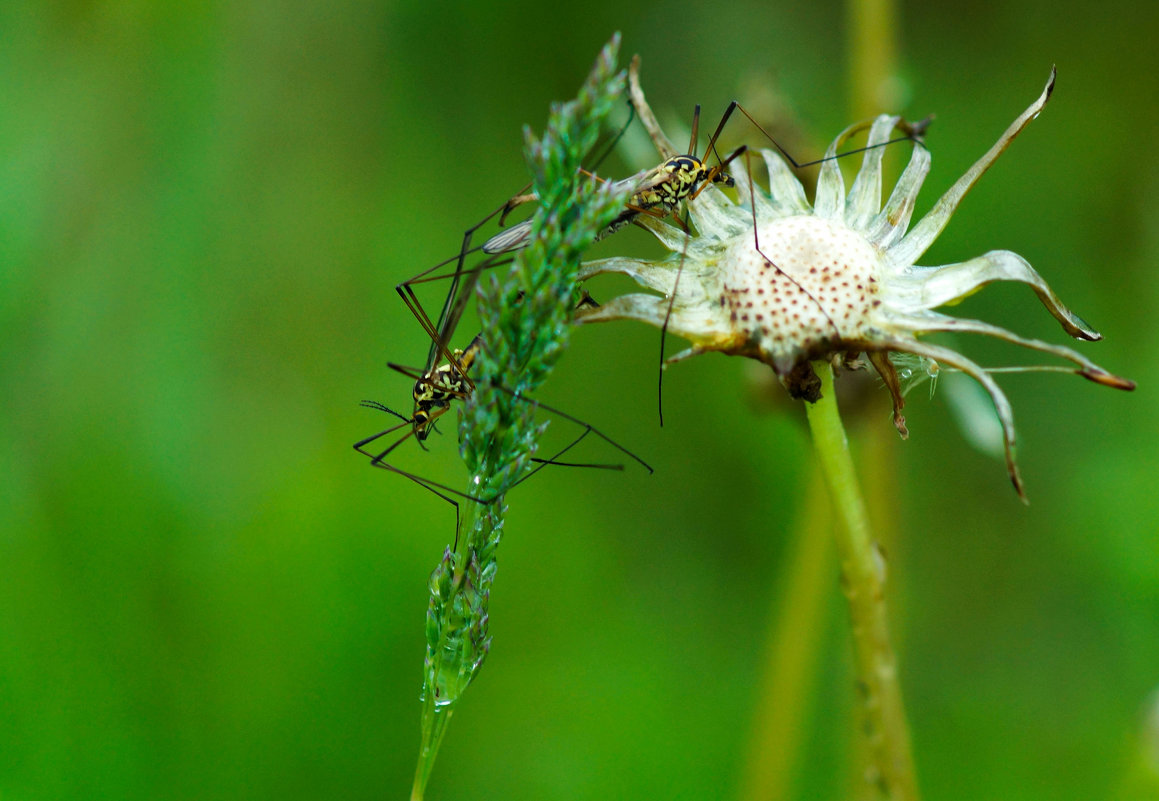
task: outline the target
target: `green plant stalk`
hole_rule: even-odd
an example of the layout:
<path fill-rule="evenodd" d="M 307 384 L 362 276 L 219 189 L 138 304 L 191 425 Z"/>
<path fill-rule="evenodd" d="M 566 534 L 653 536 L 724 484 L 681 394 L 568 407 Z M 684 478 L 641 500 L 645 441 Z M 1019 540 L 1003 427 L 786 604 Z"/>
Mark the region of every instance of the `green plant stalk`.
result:
<path fill-rule="evenodd" d="M 850 110 L 852 119 L 870 118 L 898 107 L 901 82 L 898 73 L 899 31 L 896 0 L 846 0 L 846 12 L 849 61 Z M 893 540 L 896 515 L 888 500 L 896 496 L 896 471 L 888 469 L 895 457 L 898 438 L 888 426 L 880 426 L 875 419 L 872 425 L 862 425 L 856 440 L 861 444 L 861 463 L 874 465 L 876 469 L 864 474 L 870 514 L 879 540 L 888 546 Z"/>
<path fill-rule="evenodd" d="M 846 0 L 847 53 L 851 119 L 871 118 L 884 111 L 896 110 L 903 101 L 901 80 L 898 73 L 899 37 L 897 0 Z M 859 444 L 859 464 L 872 466 L 871 470 L 863 471 L 864 493 L 876 541 L 888 551 L 897 540 L 897 516 L 894 500 L 897 496 L 897 473 L 895 468 L 898 438 L 890 427 L 879 425 L 876 419 L 871 422 L 863 418 L 854 437 Z M 854 764 L 863 764 L 869 755 L 864 738 L 856 737 L 854 747 Z M 896 627 L 892 633 L 896 639 L 901 633 Z"/>
<path fill-rule="evenodd" d="M 850 55 L 849 68 L 853 118 L 857 119 L 874 116 L 884 110 L 897 107 L 898 83 L 896 79 L 897 51 L 897 12 L 895 0 L 846 0 L 849 50 Z"/>
<path fill-rule="evenodd" d="M 780 799 L 789 797 L 808 726 L 809 712 L 815 701 L 821 645 L 830 626 L 833 565 L 833 544 L 829 534 L 833 524 L 827 489 L 819 468 L 812 469 L 803 500 L 788 531 L 791 538 L 781 574 L 772 584 L 778 590 L 771 595 L 767 641 L 763 653 L 753 725 L 739 799 Z"/>
<path fill-rule="evenodd" d="M 872 539 L 865 504 L 861 496 L 835 396 L 832 366 L 826 362 L 813 363 L 822 384 L 820 401 L 805 406 L 819 461 L 839 524 L 834 528 L 841 567 L 842 583 L 849 607 L 861 710 L 872 763 L 870 779 L 882 798 L 892 801 L 916 801 L 919 797 L 895 655 L 890 639 L 885 594 L 885 564 Z"/>
<path fill-rule="evenodd" d="M 489 595 L 497 570 L 497 552 L 503 531 L 506 492 L 530 471 L 542 427 L 535 422 L 536 404 L 527 397 L 541 385 L 564 350 L 577 293 L 575 276 L 583 253 L 623 208 L 631 189 L 599 183 L 581 172 L 582 160 L 595 145 L 603 123 L 616 104 L 625 76 L 615 68 L 619 39 L 617 34 L 604 49 L 575 101 L 554 105 L 543 137 L 537 140 L 525 129 L 525 151 L 539 205 L 533 219 L 528 246 L 518 253 L 511 272 L 502 281 L 493 274 L 480 284 L 479 312 L 484 345 L 476 363 L 475 384 L 460 421 L 460 451 L 469 472 L 466 494 L 476 500 L 463 501 L 455 549 L 448 549 L 431 577 L 426 630 L 427 650 L 424 668 L 421 746 L 411 798 L 421 801 L 451 715 L 489 653 Z"/>
<path fill-rule="evenodd" d="M 823 601 L 828 594 L 832 546 L 824 537 L 830 527 L 831 513 L 824 503 L 815 501 L 820 477 L 810 478 L 808 494 L 792 528 L 796 541 L 779 585 L 788 588 L 777 596 L 772 612 L 753 733 L 743 778 L 741 798 L 788 798 L 796 756 L 804 740 L 800 720 L 812 695 L 811 668 L 819 659 L 823 633 L 829 622 L 828 605 Z M 898 28 L 895 0 L 846 0 L 846 13 L 852 119 L 870 117 L 896 104 Z M 877 468 L 868 474 L 868 499 L 880 501 L 869 509 L 880 536 L 891 542 L 895 518 L 891 507 L 879 499 L 894 498 L 895 472 Z M 878 466 L 893 458 L 895 447 L 887 426 L 865 426 L 863 461 Z"/>

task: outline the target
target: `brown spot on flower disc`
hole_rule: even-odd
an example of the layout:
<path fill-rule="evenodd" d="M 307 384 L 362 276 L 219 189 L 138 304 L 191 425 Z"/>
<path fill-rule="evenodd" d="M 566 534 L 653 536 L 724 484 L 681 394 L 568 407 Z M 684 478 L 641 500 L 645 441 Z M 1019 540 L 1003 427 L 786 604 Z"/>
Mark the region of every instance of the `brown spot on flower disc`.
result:
<path fill-rule="evenodd" d="M 746 300 L 743 308 L 756 308 L 762 311 L 752 335 L 756 339 L 785 342 L 793 350 L 807 350 L 809 344 L 819 340 L 858 339 L 863 332 L 871 306 L 867 304 L 868 296 L 876 293 L 875 275 L 880 269 L 878 252 L 859 235 L 840 224 L 812 216 L 799 216 L 770 220 L 758 228 L 761 250 L 757 252 L 751 235 L 739 236 L 719 263 L 725 271 L 724 284 L 755 297 L 756 304 Z"/>

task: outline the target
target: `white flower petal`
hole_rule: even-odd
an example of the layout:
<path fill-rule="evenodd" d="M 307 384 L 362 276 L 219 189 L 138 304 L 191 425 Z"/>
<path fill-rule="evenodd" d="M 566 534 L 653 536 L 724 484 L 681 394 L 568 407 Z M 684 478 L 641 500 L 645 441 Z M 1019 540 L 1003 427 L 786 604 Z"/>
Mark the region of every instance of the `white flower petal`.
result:
<path fill-rule="evenodd" d="M 1122 389 L 1133 388 L 1133 383 L 1113 375 L 1071 348 L 1035 339 L 1023 337 L 998 326 L 981 321 L 965 318 L 956 318 L 930 311 L 925 311 L 904 316 L 896 315 L 892 317 L 893 322 L 908 329 L 915 334 L 934 332 L 976 333 L 991 336 L 1019 346 L 1053 355 L 1072 362 L 1081 368 L 1076 373 L 1094 382 Z"/>
<path fill-rule="evenodd" d="M 937 267 L 911 267 L 900 272 L 894 279 L 895 295 L 903 302 L 899 305 L 909 309 L 930 309 L 957 302 L 990 282 L 1005 281 L 1024 283 L 1031 287 L 1044 305 L 1070 335 L 1079 339 L 1094 341 L 1101 339 L 1101 335 L 1065 306 L 1042 278 L 1024 258 L 1010 251 L 999 250 L 990 252 L 965 262 Z"/>
<path fill-rule="evenodd" d="M 861 122 L 848 127 L 837 136 L 827 149 L 818 179 L 814 205 L 814 212 L 816 216 L 826 219 L 843 219 L 845 212 L 845 189 L 844 178 L 836 156 L 838 148 L 854 134 L 869 127 L 869 123 Z"/>
<path fill-rule="evenodd" d="M 863 229 L 881 208 L 882 180 L 882 172 L 881 165 L 885 150 L 884 144 L 889 141 L 889 136 L 901 118 L 896 116 L 881 115 L 874 122 L 867 139 L 863 160 L 847 199 L 846 210 L 846 224 L 853 229 Z"/>
<path fill-rule="evenodd" d="M 635 222 L 653 234 L 667 250 L 674 252 L 682 252 L 687 246 L 688 235 L 681 229 L 649 215 L 641 214 L 636 218 Z"/>
<path fill-rule="evenodd" d="M 895 185 L 890 197 L 883 209 L 865 228 L 866 236 L 869 241 L 883 250 L 887 250 L 905 234 L 913 213 L 919 191 L 930 169 L 931 154 L 923 144 L 919 143 L 914 148 L 910 161 Z"/>
<path fill-rule="evenodd" d="M 763 219 L 767 217 L 780 216 L 779 208 L 774 201 L 770 199 L 763 188 L 755 185 L 751 178 L 751 171 L 749 167 L 749 161 L 753 151 L 749 151 L 744 154 L 745 169 L 734 169 L 732 173 L 738 198 L 741 204 L 749 203 L 751 208 L 755 208 L 757 219 Z M 795 209 L 792 213 L 802 213 L 800 209 Z M 805 198 L 802 189 L 801 198 Z M 766 155 L 761 153 L 762 158 Z M 750 216 L 750 225 L 752 221 Z"/>
<path fill-rule="evenodd" d="M 729 238 L 752 228 L 752 211 L 735 205 L 716 185 L 709 184 L 703 188 L 699 195 L 688 203 L 688 207 L 693 221 L 698 231 L 709 231 L 719 238 Z"/>
<path fill-rule="evenodd" d="M 1008 128 L 986 154 L 973 165 L 937 202 L 933 208 L 893 250 L 892 255 L 895 263 L 914 263 L 924 253 L 943 230 L 963 197 L 1013 140 L 1042 110 L 1049 98 L 1054 86 L 1056 71 L 1052 66 L 1050 77 L 1040 97 L 1025 110 Z"/>
<path fill-rule="evenodd" d="M 614 273 L 628 276 L 644 287 L 658 291 L 666 295 L 670 293 L 675 282 L 676 270 L 668 267 L 625 257 L 616 257 L 607 259 L 593 261 L 582 264 L 577 275 L 577 281 L 585 281 L 597 275 Z"/>
<path fill-rule="evenodd" d="M 668 300 L 657 296 L 633 293 L 617 297 L 598 308 L 576 312 L 576 322 L 587 323 L 626 319 L 638 320 L 660 328 L 667 318 L 667 332 L 689 340 L 698 345 L 705 344 L 707 349 L 719 349 L 721 345 L 735 338 L 726 321 L 714 313 L 712 309 L 699 305 L 690 307 L 677 303 L 669 316 Z"/>
<path fill-rule="evenodd" d="M 808 202 L 803 185 L 780 156 L 772 150 L 759 150 L 766 163 L 769 176 L 769 197 L 777 209 L 778 216 L 789 216 L 795 214 L 812 214 L 812 209 Z"/>

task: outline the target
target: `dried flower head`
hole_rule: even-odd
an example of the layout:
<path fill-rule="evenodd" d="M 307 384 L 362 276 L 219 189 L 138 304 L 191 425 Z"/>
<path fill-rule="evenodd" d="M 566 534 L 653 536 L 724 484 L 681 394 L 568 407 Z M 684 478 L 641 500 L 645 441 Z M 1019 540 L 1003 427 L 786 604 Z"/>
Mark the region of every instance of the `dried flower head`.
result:
<path fill-rule="evenodd" d="M 1026 283 L 1072 338 L 1094 341 L 1102 337 L 1063 304 L 1027 261 L 1010 251 L 994 251 L 958 264 L 924 267 L 915 264 L 943 230 L 965 194 L 1047 102 L 1054 85 L 1054 70 L 1043 92 L 911 230 L 909 225 L 919 191 L 930 166 L 930 152 L 919 143 L 886 203 L 882 205 L 882 147 L 895 129 L 913 132 L 898 116 L 884 116 L 846 128 L 826 151 L 831 158 L 852 135 L 869 128 L 863 163 L 848 194 L 836 160 L 826 161 L 819 176 L 815 202 L 810 207 L 804 189 L 777 152 L 759 151 L 769 172 L 769 193 L 756 190 L 743 170 L 735 170 L 738 203 L 711 185 L 688 205 L 698 235 L 689 238 L 678 228 L 653 219 L 643 223 L 674 253 L 659 263 L 619 257 L 586 264 L 580 278 L 619 272 L 664 295 L 628 294 L 579 316 L 583 322 L 636 318 L 690 339 L 692 346 L 667 361 L 674 361 L 710 351 L 751 357 L 770 365 L 794 397 L 817 400 L 818 384 L 809 362 L 820 359 L 843 360 L 847 365 L 864 352 L 892 393 L 895 425 L 904 438 L 903 395 L 891 354 L 912 354 L 962 371 L 977 380 L 990 395 L 1002 426 L 1008 472 L 1020 496 L 1023 492 L 1015 457 L 1015 432 L 1010 404 L 990 373 L 955 350 L 918 340 L 920 334 L 942 331 L 981 333 L 1070 361 L 1084 378 L 1118 389 L 1134 389 L 1134 383 L 1111 374 L 1070 348 L 1023 337 L 985 322 L 951 317 L 932 310 L 958 301 L 994 280 Z M 642 93 L 633 95 L 638 105 L 644 103 Z"/>

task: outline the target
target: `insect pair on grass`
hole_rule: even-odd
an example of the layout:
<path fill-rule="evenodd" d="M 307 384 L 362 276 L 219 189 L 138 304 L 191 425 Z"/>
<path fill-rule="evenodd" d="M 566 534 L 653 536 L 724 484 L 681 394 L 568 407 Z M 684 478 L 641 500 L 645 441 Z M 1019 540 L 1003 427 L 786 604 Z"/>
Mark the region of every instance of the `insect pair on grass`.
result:
<path fill-rule="evenodd" d="M 464 349 L 451 349 L 451 340 L 482 271 L 512 263 L 513 253 L 529 244 L 531 227 L 530 218 L 502 229 L 477 247 L 471 242 L 487 223 L 498 216 L 500 227 L 514 208 L 538 199 L 525 188 L 464 233 L 459 253 L 397 285 L 396 290 L 431 340 L 425 367 L 421 370 L 389 365 L 415 381 L 413 393 L 414 411 L 409 418 L 377 402 L 366 401 L 363 405 L 390 413 L 402 422 L 356 443 L 355 448 L 371 458 L 372 465 L 401 474 L 459 507 L 447 493 L 483 504 L 494 500 L 474 497 L 387 464 L 386 457 L 412 435 L 421 446 L 437 420 L 457 400 L 468 397 L 475 387 L 469 373 L 483 345 L 478 336 Z M 722 159 L 716 149 L 717 141 L 735 111 L 740 111 L 797 170 L 868 149 L 860 148 L 818 160 L 799 163 L 734 100 L 724 112 L 701 157 L 697 154 L 700 107 L 695 108 L 688 152 L 680 154 L 661 131 L 639 87 L 637 57 L 629 68 L 629 98 L 633 114 L 641 119 L 663 161 L 655 167 L 614 183 L 632 193 L 622 212 L 598 235 L 602 239 L 633 223 L 639 224 L 644 218 L 675 217 L 678 225 L 690 235 L 687 212 L 682 220 L 676 213 L 712 184 L 730 187 L 735 183 L 725 168 L 742 157 L 748 170 L 749 146 L 741 145 Z M 522 481 L 548 464 L 567 464 L 559 460 L 568 450 L 592 432 L 652 471 L 642 460 L 588 424 L 539 403 L 535 405 L 581 425 L 585 431 L 551 458 L 541 461 Z M 448 281 L 448 289 L 437 319 L 430 318 L 416 293 L 415 286 L 440 281 Z M 876 146 L 883 146 L 902 141 L 918 141 L 923 128 L 914 126 L 909 135 Z M 410 428 L 380 451 L 375 443 L 405 428 Z M 788 275 L 785 276 L 816 304 L 817 299 Z M 660 351 L 663 364 L 665 326 L 662 330 Z M 669 299 L 669 314 L 676 295 L 675 286 Z M 612 145 L 625 133 L 626 124 Z M 781 272 L 770 259 L 769 265 Z"/>

